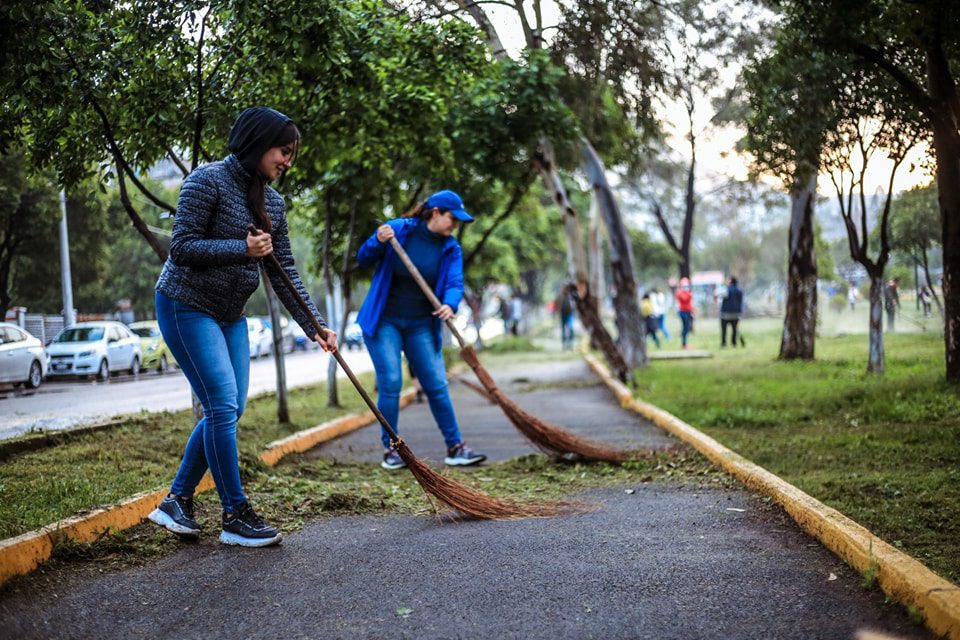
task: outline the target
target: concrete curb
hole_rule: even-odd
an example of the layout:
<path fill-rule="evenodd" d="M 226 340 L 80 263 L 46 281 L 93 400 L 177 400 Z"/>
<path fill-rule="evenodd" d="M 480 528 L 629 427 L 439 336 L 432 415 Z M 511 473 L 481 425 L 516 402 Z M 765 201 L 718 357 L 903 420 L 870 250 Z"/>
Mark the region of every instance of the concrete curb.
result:
<path fill-rule="evenodd" d="M 734 476 L 750 489 L 775 499 L 800 526 L 857 571 L 875 570 L 878 583 L 886 594 L 906 606 L 915 607 L 933 632 L 954 640 L 960 640 L 960 588 L 936 574 L 920 562 L 885 542 L 851 519 L 733 451 L 664 410 L 635 398 L 627 387 L 614 378 L 604 365 L 590 355 L 584 354 L 587 363 L 614 393 L 622 407 L 630 409 L 692 446 L 725 471 Z"/>
<path fill-rule="evenodd" d="M 124 530 L 140 524 L 168 492 L 165 487 L 144 492 L 81 516 L 68 518 L 16 537 L 0 541 L 0 585 L 19 575 L 30 573 L 51 557 L 56 544 L 68 539 L 81 543 L 92 542 L 113 532 Z M 259 457 L 268 465 L 274 466 L 287 455 L 305 451 L 315 446 L 375 422 L 374 414 L 369 411 L 361 414 L 349 414 L 296 433 L 283 439 L 270 443 Z M 208 472 L 197 487 L 197 493 L 216 488 Z M 407 389 L 400 397 L 401 409 L 414 400 L 414 389 Z"/>

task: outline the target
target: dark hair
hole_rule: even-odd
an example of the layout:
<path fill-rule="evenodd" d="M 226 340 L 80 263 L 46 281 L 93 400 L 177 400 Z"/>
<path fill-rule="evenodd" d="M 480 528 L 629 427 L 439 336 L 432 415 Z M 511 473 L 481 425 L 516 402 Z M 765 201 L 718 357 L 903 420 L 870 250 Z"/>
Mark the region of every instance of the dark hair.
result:
<path fill-rule="evenodd" d="M 258 216 L 261 230 L 268 232 L 272 232 L 272 224 L 270 218 L 265 209 L 265 190 L 267 181 L 260 174 L 255 170 L 247 194 L 247 205 Z M 295 123 L 291 121 L 286 124 L 268 148 L 281 147 L 299 141 L 301 136 Z M 294 150 L 294 154 L 291 164 L 295 162 L 299 147 L 298 143 Z"/>
<path fill-rule="evenodd" d="M 730 284 L 735 286 L 738 285 L 738 281 L 736 277 L 730 277 Z"/>
<path fill-rule="evenodd" d="M 419 217 L 428 222 L 432 216 L 432 212 L 435 207 L 427 208 L 425 201 L 417 204 L 400 217 L 407 218 Z"/>

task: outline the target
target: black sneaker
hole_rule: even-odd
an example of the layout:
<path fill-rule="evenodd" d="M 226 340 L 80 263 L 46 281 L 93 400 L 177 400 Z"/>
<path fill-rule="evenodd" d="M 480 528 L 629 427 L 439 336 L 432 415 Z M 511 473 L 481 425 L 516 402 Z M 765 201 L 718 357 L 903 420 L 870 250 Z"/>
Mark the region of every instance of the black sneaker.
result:
<path fill-rule="evenodd" d="M 468 466 L 481 463 L 485 460 L 487 456 L 474 451 L 462 443 L 449 448 L 444 463 L 450 466 Z"/>
<path fill-rule="evenodd" d="M 148 515 L 148 519 L 176 534 L 187 537 L 197 537 L 200 533 L 200 528 L 194 517 L 195 515 L 193 497 L 184 498 L 170 493 L 163 500 L 157 508 Z"/>
<path fill-rule="evenodd" d="M 282 537 L 280 532 L 262 519 L 253 509 L 248 502 L 244 502 L 235 512 L 224 511 L 222 521 L 222 532 L 220 536 L 220 541 L 225 544 L 253 547 L 260 547 L 272 545 L 280 542 Z"/>
<path fill-rule="evenodd" d="M 400 469 L 406 467 L 407 465 L 396 449 L 390 448 L 384 453 L 383 460 L 381 463 L 381 467 L 385 469 L 392 470 Z"/>

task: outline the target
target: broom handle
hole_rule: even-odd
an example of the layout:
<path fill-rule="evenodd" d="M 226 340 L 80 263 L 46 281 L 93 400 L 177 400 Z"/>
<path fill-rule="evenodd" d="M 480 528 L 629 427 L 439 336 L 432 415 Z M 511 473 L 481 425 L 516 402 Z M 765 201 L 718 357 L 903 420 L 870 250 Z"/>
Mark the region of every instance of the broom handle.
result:
<path fill-rule="evenodd" d="M 392 247 L 406 267 L 411 276 L 412 276 L 436 310 L 439 310 L 442 304 L 398 241 L 392 236 L 389 240 Z M 466 347 L 465 341 L 455 326 L 451 319 L 446 319 L 446 324 L 462 348 Z"/>
<path fill-rule="evenodd" d="M 401 439 L 391 426 L 366 391 L 342 356 L 338 348 L 332 354 L 349 379 L 382 426 L 388 432 L 391 442 L 396 442 Z M 267 256 L 268 261 L 280 275 L 291 294 L 304 314 L 309 317 L 316 332 L 322 337 L 326 336 L 328 330 L 323 328 L 309 308 L 305 301 L 275 255 L 272 253 Z M 246 229 L 253 235 L 258 235 L 262 232 L 251 224 Z"/>

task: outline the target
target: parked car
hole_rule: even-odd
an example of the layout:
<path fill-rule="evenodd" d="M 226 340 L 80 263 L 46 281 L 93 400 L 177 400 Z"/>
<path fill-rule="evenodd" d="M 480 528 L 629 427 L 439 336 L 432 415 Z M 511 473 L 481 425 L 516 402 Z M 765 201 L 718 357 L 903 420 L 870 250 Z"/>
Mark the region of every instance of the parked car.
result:
<path fill-rule="evenodd" d="M 107 380 L 111 372 L 126 370 L 135 375 L 139 373 L 142 359 L 140 339 L 121 323 L 113 321 L 80 322 L 62 330 L 46 349 L 49 357 L 48 376 L 66 376 L 75 375 L 95 377 L 100 380 Z"/>
<path fill-rule="evenodd" d="M 259 358 L 270 354 L 272 350 L 272 333 L 265 326 L 261 318 L 257 317 L 246 317 L 247 324 L 250 358 Z"/>
<path fill-rule="evenodd" d="M 303 351 L 319 349 L 319 345 L 308 338 L 300 326 L 294 322 L 290 323 L 291 338 L 292 344 L 291 351 L 301 350 Z"/>
<path fill-rule="evenodd" d="M 352 311 L 347 318 L 347 323 L 342 341 L 347 350 L 357 349 L 362 350 L 364 345 L 362 331 L 356 321 L 357 313 Z"/>
<path fill-rule="evenodd" d="M 28 388 L 34 389 L 39 386 L 46 374 L 47 367 L 46 356 L 42 342 L 27 332 L 12 323 L 0 322 L 0 383 L 13 384 L 17 386 L 24 385 Z"/>
<path fill-rule="evenodd" d="M 291 353 L 294 349 L 294 333 L 293 328 L 294 324 L 286 316 L 280 315 L 281 339 L 282 349 L 284 353 Z M 273 336 L 272 323 L 269 316 L 262 316 L 261 319 L 267 332 L 270 335 L 271 345 L 273 344 Z"/>
<path fill-rule="evenodd" d="M 170 351 L 163 338 L 156 321 L 139 321 L 129 325 L 129 330 L 139 337 L 142 356 L 141 368 L 148 370 L 155 369 L 161 373 L 167 371 L 170 366 L 178 364 Z"/>

